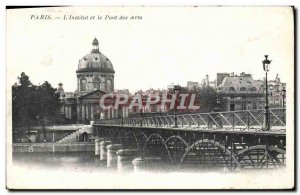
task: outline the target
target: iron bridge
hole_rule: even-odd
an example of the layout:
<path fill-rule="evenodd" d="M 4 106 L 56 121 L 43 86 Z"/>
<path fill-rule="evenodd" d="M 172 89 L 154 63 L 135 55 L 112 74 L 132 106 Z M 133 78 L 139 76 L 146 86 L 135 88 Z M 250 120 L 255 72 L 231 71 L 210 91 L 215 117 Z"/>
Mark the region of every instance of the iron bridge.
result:
<path fill-rule="evenodd" d="M 249 110 L 222 112 L 200 113 L 183 114 L 173 115 L 163 115 L 147 117 L 129 118 L 104 120 L 96 122 L 93 126 L 94 134 L 114 144 L 122 144 L 122 149 L 133 148 L 138 149 L 141 158 L 152 157 L 159 157 L 163 161 L 178 168 L 214 169 L 231 170 L 229 171 L 244 169 L 271 169 L 285 167 L 286 161 L 286 109 L 269 109 L 269 129 L 264 129 L 264 110 Z"/>

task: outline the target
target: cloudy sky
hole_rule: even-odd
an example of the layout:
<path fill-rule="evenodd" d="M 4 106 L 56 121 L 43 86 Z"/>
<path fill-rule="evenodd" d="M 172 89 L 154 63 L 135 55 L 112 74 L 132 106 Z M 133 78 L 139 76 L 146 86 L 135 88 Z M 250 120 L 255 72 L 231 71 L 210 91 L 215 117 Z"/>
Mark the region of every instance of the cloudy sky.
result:
<path fill-rule="evenodd" d="M 271 66 L 270 77 L 275 78 L 277 72 L 286 83 L 291 77 L 293 62 L 293 14 L 291 8 L 269 7 L 152 7 L 126 7 L 87 7 L 73 8 L 55 8 L 7 10 L 7 77 L 8 85 L 12 85 L 21 72 L 25 72 L 34 84 L 41 83 L 46 80 L 56 87 L 59 82 L 63 83 L 66 91 L 76 91 L 76 71 L 79 59 L 91 51 L 93 38 L 97 36 L 100 46 L 100 51 L 110 59 L 116 72 L 115 77 L 115 89 L 128 89 L 132 92 L 139 89 L 158 88 L 164 88 L 171 83 L 186 85 L 187 81 L 201 81 L 207 73 L 214 80 L 217 72 L 234 72 L 238 74 L 242 72 L 251 73 L 257 79 L 262 79 L 264 75 L 261 62 L 265 54 L 269 55 L 272 62 Z M 97 20 L 98 15 L 103 17 L 108 16 L 141 16 L 143 19 L 127 20 Z M 96 19 L 82 20 L 63 20 L 64 15 L 80 16 L 87 17 L 96 16 Z M 50 15 L 51 20 L 31 19 L 32 15 L 40 17 L 40 15 Z"/>

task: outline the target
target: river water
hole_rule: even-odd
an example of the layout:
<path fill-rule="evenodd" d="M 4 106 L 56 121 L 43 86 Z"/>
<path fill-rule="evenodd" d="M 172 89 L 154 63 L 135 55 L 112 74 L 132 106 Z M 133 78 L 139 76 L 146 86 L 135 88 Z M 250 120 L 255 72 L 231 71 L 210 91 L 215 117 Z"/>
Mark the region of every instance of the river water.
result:
<path fill-rule="evenodd" d="M 100 161 L 99 156 L 95 156 L 94 152 L 70 152 L 66 153 L 13 153 L 13 168 L 9 170 L 14 179 L 12 183 L 19 188 L 24 189 L 109 189 L 120 188 L 137 189 L 139 188 L 144 189 L 148 188 L 161 189 L 167 188 L 171 189 L 180 188 L 178 189 L 189 188 L 206 188 L 204 189 L 224 188 L 224 186 L 230 186 L 233 188 L 238 188 L 239 181 L 247 181 L 256 182 L 259 187 L 261 180 L 269 179 L 270 174 L 274 178 L 282 177 L 282 171 L 273 172 L 268 171 L 267 175 L 265 171 L 247 172 L 218 170 L 214 168 L 213 170 L 204 170 L 198 167 L 196 170 L 179 169 L 168 165 L 167 166 L 155 167 L 155 170 L 149 170 L 145 172 L 135 172 L 132 166 L 120 172 L 117 167 L 107 168 L 107 161 Z M 242 182 L 239 187 L 245 187 Z"/>
<path fill-rule="evenodd" d="M 92 171 L 94 172 L 115 171 L 111 169 L 110 170 L 106 168 L 106 162 L 100 162 L 99 156 L 95 156 L 94 152 L 63 152 L 59 153 L 54 153 L 56 154 L 50 153 L 13 153 L 13 164 L 19 166 L 29 167 L 33 167 L 39 169 L 43 169 L 66 170 L 79 170 L 84 172 L 88 172 Z"/>
<path fill-rule="evenodd" d="M 17 166 L 30 168 L 45 170 L 77 171 L 84 172 L 95 172 L 104 173 L 102 172 L 111 173 L 133 173 L 134 171 L 133 165 L 130 163 L 126 166 L 121 169 L 119 169 L 115 166 L 107 168 L 107 161 L 100 161 L 99 156 L 95 156 L 94 152 L 62 152 L 58 153 L 13 153 L 13 164 Z M 178 172 L 190 172 L 190 169 L 178 169 L 178 167 L 171 164 L 166 163 L 160 163 L 159 165 L 153 164 L 152 168 L 146 170 L 149 172 L 155 172 L 157 171 L 161 173 Z M 193 173 L 195 170 L 192 170 Z M 203 172 L 203 170 L 200 171 Z"/>

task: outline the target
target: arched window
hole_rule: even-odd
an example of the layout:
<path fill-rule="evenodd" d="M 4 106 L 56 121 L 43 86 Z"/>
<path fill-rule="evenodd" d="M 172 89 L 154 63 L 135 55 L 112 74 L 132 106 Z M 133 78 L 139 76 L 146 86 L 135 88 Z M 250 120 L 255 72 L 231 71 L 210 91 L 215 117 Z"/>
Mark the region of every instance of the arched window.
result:
<path fill-rule="evenodd" d="M 107 86 L 107 91 L 112 91 L 112 87 L 111 80 L 107 80 L 106 83 L 107 83 L 106 88 Z"/>
<path fill-rule="evenodd" d="M 246 88 L 245 87 L 241 87 L 240 90 L 241 91 L 246 91 Z"/>
<path fill-rule="evenodd" d="M 98 91 L 100 88 L 100 79 L 99 78 L 95 78 L 93 82 L 94 82 L 94 89 L 95 87 Z"/>
<path fill-rule="evenodd" d="M 100 85 L 99 83 L 100 89 L 100 90 L 105 91 L 105 83 L 106 85 L 105 80 L 103 77 L 100 79 Z"/>
<path fill-rule="evenodd" d="M 235 88 L 234 87 L 230 87 L 229 90 L 230 91 L 235 91 Z"/>
<path fill-rule="evenodd" d="M 82 91 L 86 91 L 86 80 L 85 79 L 81 79 L 80 86 L 81 87 L 80 90 Z"/>

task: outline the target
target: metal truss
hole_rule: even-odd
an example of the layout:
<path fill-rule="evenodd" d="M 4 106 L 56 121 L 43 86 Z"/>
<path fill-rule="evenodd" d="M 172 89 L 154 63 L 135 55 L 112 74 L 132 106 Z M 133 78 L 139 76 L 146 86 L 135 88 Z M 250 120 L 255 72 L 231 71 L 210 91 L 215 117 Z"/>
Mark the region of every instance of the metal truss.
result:
<path fill-rule="evenodd" d="M 189 129 L 216 129 L 229 130 L 252 131 L 263 131 L 264 118 L 264 110 L 243 110 L 241 111 L 213 112 L 207 113 L 197 113 L 172 115 L 163 115 L 147 117 L 118 119 L 102 120 L 95 123 L 97 124 L 119 126 L 131 126 L 154 127 L 175 128 L 175 117 L 177 117 L 177 124 L 178 128 Z M 286 109 L 280 108 L 278 109 L 270 109 L 269 113 L 269 117 L 270 131 L 274 131 L 285 132 L 286 128 Z"/>
<path fill-rule="evenodd" d="M 252 134 L 244 134 L 238 135 L 226 133 L 205 133 L 197 131 L 183 131 L 171 130 L 163 128 L 159 129 L 151 130 L 147 128 L 139 128 L 95 125 L 95 131 L 99 131 L 98 135 L 106 140 L 108 140 L 113 144 L 121 144 L 123 149 L 138 149 L 140 158 L 145 158 L 158 159 L 158 161 L 168 164 L 168 167 L 178 170 L 188 170 L 190 169 L 194 171 L 211 170 L 232 171 L 260 169 L 271 169 L 284 168 L 286 165 L 285 137 L 283 133 L 280 138 L 277 134 L 272 135 L 264 134 L 260 135 Z"/>

